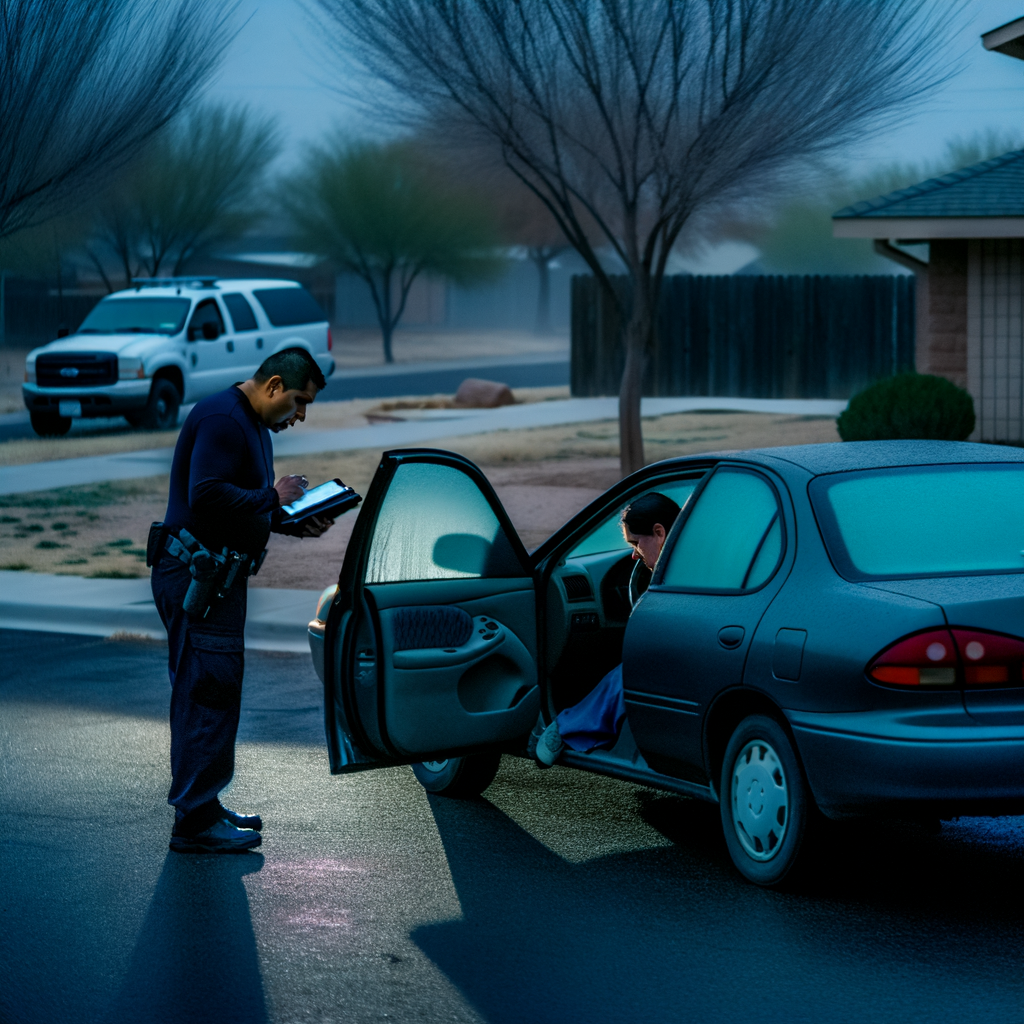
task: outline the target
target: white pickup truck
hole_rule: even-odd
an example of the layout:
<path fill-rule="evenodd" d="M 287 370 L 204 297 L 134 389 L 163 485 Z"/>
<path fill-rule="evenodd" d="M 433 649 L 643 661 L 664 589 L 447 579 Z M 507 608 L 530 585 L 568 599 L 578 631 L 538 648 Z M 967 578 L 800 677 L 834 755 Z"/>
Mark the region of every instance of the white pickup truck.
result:
<path fill-rule="evenodd" d="M 179 405 L 193 402 L 250 377 L 265 357 L 287 348 L 306 348 L 327 377 L 333 372 L 332 341 L 326 315 L 310 294 L 293 280 L 186 278 L 136 279 L 133 288 L 108 295 L 95 306 L 75 333 L 29 352 L 22 394 L 35 432 L 42 436 L 66 435 L 75 418 L 123 416 L 133 425 L 150 429 L 171 429 L 177 424 Z"/>

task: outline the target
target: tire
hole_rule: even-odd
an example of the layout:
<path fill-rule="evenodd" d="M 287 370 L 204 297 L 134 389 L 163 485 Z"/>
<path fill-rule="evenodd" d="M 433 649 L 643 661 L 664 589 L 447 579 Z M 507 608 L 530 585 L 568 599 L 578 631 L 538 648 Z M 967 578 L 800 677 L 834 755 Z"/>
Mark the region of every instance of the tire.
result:
<path fill-rule="evenodd" d="M 501 755 L 497 752 L 464 756 L 438 761 L 412 764 L 412 769 L 418 781 L 428 792 L 446 797 L 463 799 L 477 797 L 492 783 L 498 771 Z"/>
<path fill-rule="evenodd" d="M 66 435 L 70 430 L 72 423 L 72 419 L 54 414 L 49 414 L 30 412 L 30 418 L 32 427 L 36 434 L 43 437 L 57 437 Z"/>
<path fill-rule="evenodd" d="M 749 881 L 762 886 L 776 886 L 790 877 L 805 847 L 808 824 L 817 812 L 789 736 L 777 721 L 767 716 L 755 715 L 744 719 L 733 733 L 724 756 L 719 790 L 721 818 L 727 847 L 734 864 Z"/>
<path fill-rule="evenodd" d="M 143 429 L 154 430 L 168 430 L 176 427 L 181 398 L 177 389 L 173 383 L 165 378 L 158 378 L 153 383 L 147 404 L 140 417 L 140 425 Z"/>

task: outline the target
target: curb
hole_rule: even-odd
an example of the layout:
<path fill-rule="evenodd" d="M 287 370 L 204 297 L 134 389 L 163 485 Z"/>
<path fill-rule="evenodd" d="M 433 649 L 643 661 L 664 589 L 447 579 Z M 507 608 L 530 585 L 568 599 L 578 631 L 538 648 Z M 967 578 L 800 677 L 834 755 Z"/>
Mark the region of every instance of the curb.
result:
<path fill-rule="evenodd" d="M 121 630 L 164 641 L 166 634 L 153 601 L 148 578 L 129 580 L 90 579 L 79 577 L 0 570 L 0 628 L 107 637 Z M 319 591 L 249 588 L 245 648 L 309 654 L 307 625 L 315 610 Z"/>

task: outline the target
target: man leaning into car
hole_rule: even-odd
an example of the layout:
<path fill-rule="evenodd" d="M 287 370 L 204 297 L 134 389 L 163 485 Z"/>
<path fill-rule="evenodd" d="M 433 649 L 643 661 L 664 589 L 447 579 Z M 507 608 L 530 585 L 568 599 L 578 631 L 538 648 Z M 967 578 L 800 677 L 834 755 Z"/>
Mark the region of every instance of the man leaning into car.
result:
<path fill-rule="evenodd" d="M 301 530 L 281 526 L 281 507 L 302 496 L 308 481 L 291 475 L 274 482 L 271 435 L 305 419 L 305 408 L 325 385 L 323 374 L 311 356 L 302 349 L 291 349 L 269 356 L 250 379 L 196 403 L 182 427 L 173 458 L 168 505 L 164 524 L 154 524 L 149 547 L 154 601 L 168 633 L 172 781 L 168 799 L 177 812 L 169 847 L 180 853 L 233 852 L 260 845 L 262 822 L 258 815 L 239 814 L 222 806 L 218 796 L 232 778 L 243 674 L 247 576 L 259 569 L 271 531 L 311 537 L 320 535 L 333 524 L 329 518 L 307 521 Z M 203 583 L 211 565 L 221 568 L 215 584 Z"/>

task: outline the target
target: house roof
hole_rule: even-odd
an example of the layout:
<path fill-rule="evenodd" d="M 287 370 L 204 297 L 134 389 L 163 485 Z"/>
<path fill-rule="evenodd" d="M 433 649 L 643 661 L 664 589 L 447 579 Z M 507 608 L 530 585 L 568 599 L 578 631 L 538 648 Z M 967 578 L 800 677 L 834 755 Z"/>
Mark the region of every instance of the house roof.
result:
<path fill-rule="evenodd" d="M 1018 150 L 888 194 L 848 206 L 833 215 L 835 237 L 893 238 L 903 236 L 916 238 L 985 237 L 1024 237 L 1024 150 Z"/>
<path fill-rule="evenodd" d="M 1024 59 L 1024 18 L 1019 18 L 982 35 L 983 46 L 988 50 L 994 50 L 1019 59 Z"/>

